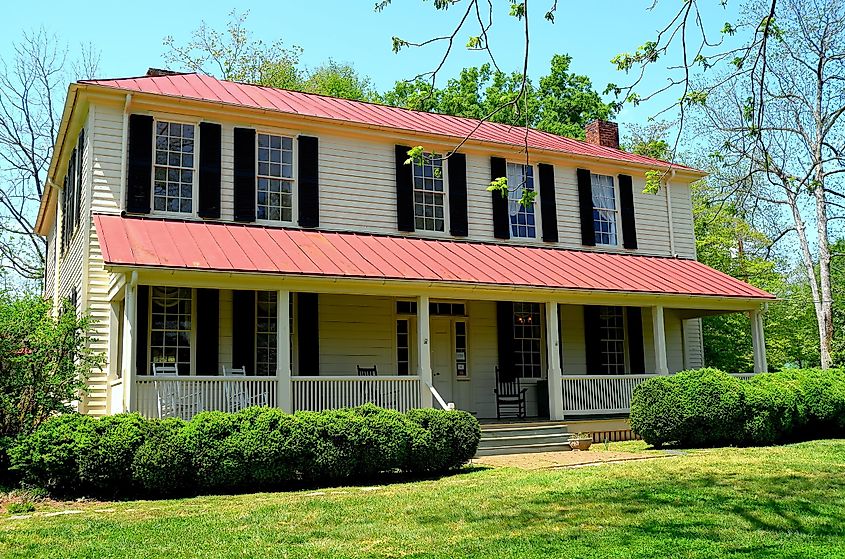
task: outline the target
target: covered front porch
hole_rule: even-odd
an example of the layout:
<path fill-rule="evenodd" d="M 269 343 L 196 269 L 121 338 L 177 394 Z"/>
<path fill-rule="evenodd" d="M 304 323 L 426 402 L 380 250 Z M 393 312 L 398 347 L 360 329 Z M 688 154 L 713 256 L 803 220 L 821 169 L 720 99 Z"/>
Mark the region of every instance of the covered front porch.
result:
<path fill-rule="evenodd" d="M 142 284 L 138 273 L 130 274 L 112 304 L 117 362 L 110 386 L 111 411 L 137 411 L 148 417 L 191 417 L 199 412 L 213 410 L 232 412 L 253 405 L 278 407 L 286 411 L 333 409 L 370 403 L 400 411 L 431 406 L 466 410 L 481 418 L 513 417 L 513 409 L 497 409 L 497 370 L 503 362 L 512 367 L 507 382 L 516 383 L 525 400 L 525 416 L 556 419 L 627 413 L 633 388 L 647 378 L 701 365 L 698 317 L 702 311 L 654 304 L 638 306 L 615 304 L 628 301 L 545 302 L 372 295 L 332 292 L 186 287 L 173 275 L 167 285 Z M 762 357 L 756 369 L 766 370 Z M 754 311 L 752 324 L 761 325 Z"/>
<path fill-rule="evenodd" d="M 766 371 L 761 312 L 770 295 L 691 260 L 428 240 L 198 223 L 174 223 L 150 219 L 94 216 L 105 267 L 110 273 L 109 368 L 109 410 L 115 412 L 131 410 L 155 417 L 188 417 L 205 410 L 235 411 L 251 405 L 273 406 L 287 411 L 332 409 L 371 403 L 399 410 L 434 406 L 466 410 L 483 419 L 515 414 L 557 420 L 578 415 L 626 414 L 634 387 L 648 377 L 702 366 L 700 317 L 712 313 L 743 312 L 751 319 L 756 372 Z M 503 403 L 505 393 L 522 400 L 516 410 Z"/>

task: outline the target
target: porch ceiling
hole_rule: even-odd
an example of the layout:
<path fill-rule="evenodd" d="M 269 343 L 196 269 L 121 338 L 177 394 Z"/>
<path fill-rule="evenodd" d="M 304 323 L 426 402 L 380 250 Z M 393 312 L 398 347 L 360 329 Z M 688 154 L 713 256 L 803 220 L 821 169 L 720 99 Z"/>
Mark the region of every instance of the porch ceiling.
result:
<path fill-rule="evenodd" d="M 109 268 L 140 268 L 210 272 L 234 272 L 291 276 L 403 281 L 563 290 L 676 295 L 765 302 L 774 299 L 772 295 L 693 260 L 629 255 L 535 247 L 291 229 L 191 221 L 179 221 L 97 214 L 94 219 L 104 263 Z"/>

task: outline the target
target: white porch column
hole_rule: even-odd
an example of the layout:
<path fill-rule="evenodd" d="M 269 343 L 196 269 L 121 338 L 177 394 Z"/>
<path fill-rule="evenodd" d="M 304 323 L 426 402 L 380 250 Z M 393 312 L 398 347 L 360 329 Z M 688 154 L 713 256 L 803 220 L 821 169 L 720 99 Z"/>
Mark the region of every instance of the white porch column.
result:
<path fill-rule="evenodd" d="M 551 420 L 563 420 L 562 376 L 561 353 L 559 330 L 560 326 L 559 319 L 559 310 L 557 302 L 546 302 L 546 331 L 548 362 L 548 372 L 547 376 L 549 397 L 549 411 Z"/>
<path fill-rule="evenodd" d="M 136 357 L 136 350 L 135 335 L 145 335 L 136 331 L 137 303 L 137 272 L 133 272 L 131 278 L 126 282 L 124 303 L 121 376 L 123 380 L 123 395 L 124 399 L 123 408 L 127 412 L 136 411 L 136 391 L 134 386 L 136 373 L 135 369 Z"/>
<path fill-rule="evenodd" d="M 433 382 L 431 363 L 430 327 L 429 304 L 429 297 L 424 295 L 417 298 L 417 338 L 418 374 L 420 378 L 420 405 L 424 408 L 428 408 L 433 407 L 433 396 L 430 389 Z"/>
<path fill-rule="evenodd" d="M 654 342 L 654 349 L 656 373 L 664 375 L 669 374 L 667 355 L 665 330 L 664 307 L 662 305 L 652 307 L 653 336 Z"/>
<path fill-rule="evenodd" d="M 754 310 L 749 312 L 750 323 L 751 321 L 753 351 L 754 371 L 756 373 L 768 372 L 764 333 L 762 313 L 758 310 Z"/>
<path fill-rule="evenodd" d="M 276 373 L 277 379 L 277 406 L 286 413 L 293 413 L 291 370 L 290 320 L 290 291 L 280 290 L 277 293 L 277 369 Z"/>

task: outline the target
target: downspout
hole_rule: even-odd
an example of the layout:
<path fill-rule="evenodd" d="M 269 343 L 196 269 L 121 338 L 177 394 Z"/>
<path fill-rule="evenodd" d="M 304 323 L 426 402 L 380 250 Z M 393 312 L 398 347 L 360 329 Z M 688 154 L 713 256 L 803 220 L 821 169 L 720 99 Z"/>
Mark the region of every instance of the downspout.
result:
<path fill-rule="evenodd" d="M 123 113 L 123 119 L 121 163 L 121 170 L 120 175 L 121 179 L 120 190 L 121 194 L 119 202 L 119 206 L 121 213 L 125 210 L 127 170 L 128 136 L 129 109 L 132 99 L 132 94 L 127 92 L 124 104 Z"/>
<path fill-rule="evenodd" d="M 61 249 L 61 239 L 63 223 L 63 210 L 61 202 L 61 191 L 52 180 L 48 180 L 48 187 L 56 190 L 60 194 L 57 194 L 55 236 L 53 241 L 54 253 L 54 272 L 52 280 L 53 282 L 53 316 L 58 317 L 60 306 L 60 296 L 59 292 L 60 284 Z"/>
<path fill-rule="evenodd" d="M 665 189 L 666 191 L 666 202 L 668 226 L 670 253 L 671 257 L 677 257 L 675 245 L 675 238 L 671 199 L 671 181 L 675 176 L 676 173 L 674 168 L 671 167 L 669 177 L 666 181 Z"/>

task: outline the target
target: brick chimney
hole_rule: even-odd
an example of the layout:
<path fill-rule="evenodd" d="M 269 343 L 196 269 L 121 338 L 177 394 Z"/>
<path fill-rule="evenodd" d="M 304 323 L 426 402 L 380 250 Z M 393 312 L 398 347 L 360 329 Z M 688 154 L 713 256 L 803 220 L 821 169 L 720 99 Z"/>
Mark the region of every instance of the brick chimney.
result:
<path fill-rule="evenodd" d="M 159 77 L 163 76 L 176 75 L 181 73 L 174 71 L 168 69 L 148 68 L 146 73 L 146 77 Z"/>
<path fill-rule="evenodd" d="M 617 123 L 597 119 L 587 124 L 585 130 L 586 142 L 593 144 L 616 149 L 619 149 L 619 132 Z"/>

